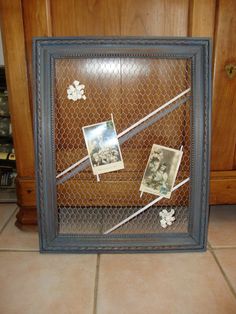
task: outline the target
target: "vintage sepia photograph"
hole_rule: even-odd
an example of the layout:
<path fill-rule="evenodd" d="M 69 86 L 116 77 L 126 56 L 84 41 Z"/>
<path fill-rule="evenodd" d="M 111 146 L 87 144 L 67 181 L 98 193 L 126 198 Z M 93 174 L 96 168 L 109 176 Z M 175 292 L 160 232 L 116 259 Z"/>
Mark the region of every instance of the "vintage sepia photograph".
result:
<path fill-rule="evenodd" d="M 151 151 L 144 174 L 139 191 L 165 197 L 166 198 L 170 198 L 177 174 L 181 160 L 183 152 L 182 151 L 154 144 L 152 147 Z"/>
<path fill-rule="evenodd" d="M 90 160 L 92 168 L 94 175 L 110 172 L 122 169 L 124 168 L 124 165 L 119 144 L 115 127 L 113 120 L 108 121 L 88 126 L 82 128 Z"/>

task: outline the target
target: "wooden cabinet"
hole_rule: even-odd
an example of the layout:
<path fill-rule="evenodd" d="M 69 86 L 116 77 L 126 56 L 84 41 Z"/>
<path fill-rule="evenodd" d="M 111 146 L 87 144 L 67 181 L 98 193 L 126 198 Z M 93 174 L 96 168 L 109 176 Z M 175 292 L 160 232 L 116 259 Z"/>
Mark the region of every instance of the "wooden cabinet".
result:
<path fill-rule="evenodd" d="M 32 83 L 33 79 L 32 62 L 32 36 L 79 36 L 83 35 L 122 36 L 128 35 L 155 36 L 205 36 L 213 38 L 213 94 L 211 188 L 210 200 L 211 204 L 219 204 L 236 203 L 236 154 L 235 150 L 236 138 L 236 124 L 234 120 L 236 112 L 236 76 L 229 78 L 224 67 L 228 64 L 236 65 L 236 20 L 235 16 L 236 4 L 235 0 L 148 0 L 144 1 L 138 0 L 32 0 L 0 0 L 1 27 L 3 40 L 10 108 L 12 118 L 14 142 L 17 160 L 17 168 L 18 174 L 17 185 L 18 203 L 20 210 L 17 216 L 18 222 L 24 224 L 36 222 L 33 133 L 32 128 Z"/>

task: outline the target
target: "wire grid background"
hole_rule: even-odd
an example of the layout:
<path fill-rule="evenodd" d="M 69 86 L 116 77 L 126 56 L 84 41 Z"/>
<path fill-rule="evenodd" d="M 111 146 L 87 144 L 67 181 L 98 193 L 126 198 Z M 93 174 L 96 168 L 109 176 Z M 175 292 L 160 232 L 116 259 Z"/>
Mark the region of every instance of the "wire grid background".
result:
<path fill-rule="evenodd" d="M 118 134 L 191 86 L 191 61 L 186 59 L 120 58 L 86 58 L 84 59 L 57 59 L 55 66 L 55 136 L 56 168 L 57 174 L 84 157 L 87 152 L 81 127 L 109 120 L 112 112 Z M 183 156 L 175 184 L 190 176 L 191 128 L 191 97 L 189 100 L 164 117 L 122 144 L 121 148 L 125 169 L 100 175 L 101 182 L 97 182 L 90 166 L 57 187 L 58 228 L 60 233 L 82 235 L 101 234 L 132 214 L 158 196 L 144 193 L 141 199 L 139 190 L 140 184 L 153 143 L 177 149 L 183 145 Z M 173 192 L 170 200 L 164 199 L 116 230 L 111 234 L 134 234 L 177 233 L 187 232 L 189 215 L 189 182 L 179 189 Z M 67 99 L 67 88 L 75 79 L 85 86 L 85 92 L 87 99 L 74 101 Z M 174 208 L 176 221 L 164 230 L 160 225 L 159 212 L 164 209 Z"/>

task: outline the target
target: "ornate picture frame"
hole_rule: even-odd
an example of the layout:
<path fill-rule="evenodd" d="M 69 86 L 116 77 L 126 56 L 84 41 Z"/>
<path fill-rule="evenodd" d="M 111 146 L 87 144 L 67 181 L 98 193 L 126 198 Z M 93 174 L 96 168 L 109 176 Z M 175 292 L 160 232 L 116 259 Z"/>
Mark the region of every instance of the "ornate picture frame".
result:
<path fill-rule="evenodd" d="M 49 38 L 34 38 L 33 48 L 34 64 L 34 89 L 35 93 L 34 120 L 38 218 L 41 252 L 96 253 L 112 253 L 184 251 L 204 251 L 206 247 L 208 215 L 208 209 L 211 103 L 211 43 L 209 38 L 111 37 L 54 37 Z M 84 126 L 110 120 L 111 114 L 115 123 L 124 162 L 124 170 L 102 174 L 99 178 L 93 175 L 87 154 L 82 132 Z M 140 195 L 139 188 L 150 152 L 153 143 L 175 149 L 183 150 L 183 155 L 170 200 L 149 194 Z M 78 97 L 73 96 L 73 81 L 80 85 Z"/>

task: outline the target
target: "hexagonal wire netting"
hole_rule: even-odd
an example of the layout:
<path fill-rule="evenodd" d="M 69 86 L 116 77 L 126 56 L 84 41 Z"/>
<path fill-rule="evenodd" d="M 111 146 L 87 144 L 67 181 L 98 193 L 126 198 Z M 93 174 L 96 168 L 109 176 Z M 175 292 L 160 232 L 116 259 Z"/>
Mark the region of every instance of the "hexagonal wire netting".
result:
<path fill-rule="evenodd" d="M 57 59 L 55 66 L 55 135 L 56 169 L 58 174 L 74 163 L 86 156 L 87 152 L 81 127 L 109 120 L 113 113 L 116 129 L 118 134 L 191 86 L 191 61 L 186 59 L 122 58 L 85 58 L 83 59 Z M 97 182 L 90 166 L 57 185 L 57 205 L 58 211 L 59 233 L 80 235 L 93 234 L 101 234 L 115 225 L 153 200 L 157 196 L 145 193 L 141 199 L 139 189 L 153 143 L 177 149 L 183 145 L 183 156 L 176 180 L 176 184 L 190 176 L 191 96 L 189 91 L 187 100 L 177 108 L 129 139 L 121 145 L 125 169 L 100 175 L 101 182 Z M 172 193 L 171 198 L 162 200 L 116 230 L 111 234 L 127 234 L 176 233 L 187 232 L 189 213 L 189 182 Z M 75 79 L 85 85 L 85 92 L 87 99 L 74 101 L 67 99 L 67 88 Z M 165 229 L 161 227 L 159 214 L 160 210 L 174 208 L 176 220 L 172 225 Z"/>

